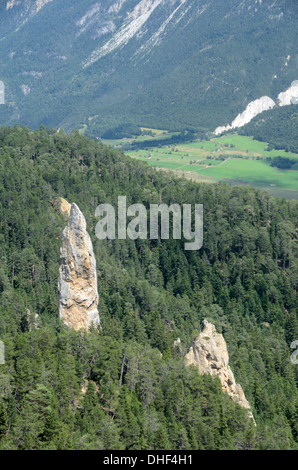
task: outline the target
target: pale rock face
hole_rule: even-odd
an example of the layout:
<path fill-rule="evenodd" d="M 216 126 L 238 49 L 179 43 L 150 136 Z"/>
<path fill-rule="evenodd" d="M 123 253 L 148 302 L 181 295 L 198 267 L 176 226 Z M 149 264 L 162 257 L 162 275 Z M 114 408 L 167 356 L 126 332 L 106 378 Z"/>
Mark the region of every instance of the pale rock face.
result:
<path fill-rule="evenodd" d="M 19 0 L 10 0 L 12 1 L 7 1 L 6 8 L 6 10 L 12 9 L 14 6 L 19 5 L 20 5 L 21 1 Z"/>
<path fill-rule="evenodd" d="M 264 96 L 248 104 L 244 112 L 240 113 L 234 120 L 231 125 L 220 127 L 217 128 L 214 133 L 218 135 L 228 130 L 238 128 L 243 126 L 251 121 L 255 117 L 259 114 L 275 107 L 275 103 L 269 96 Z"/>
<path fill-rule="evenodd" d="M 248 105 L 244 112 L 238 115 L 232 123 L 231 125 L 221 126 L 215 129 L 214 134 L 219 135 L 229 130 L 241 127 L 248 123 L 255 117 L 262 112 L 267 111 L 275 107 L 275 102 L 269 96 L 264 96 L 252 102 Z M 292 104 L 298 104 L 298 80 L 295 80 L 291 85 L 286 91 L 282 92 L 278 95 L 277 102 L 279 106 L 288 106 Z M 290 56 L 287 56 L 287 62 L 290 58 Z M 276 75 L 273 77 L 276 78 Z"/>
<path fill-rule="evenodd" d="M 25 86 L 24 84 L 20 86 L 21 90 L 25 96 L 29 95 L 31 91 L 30 87 L 26 85 Z"/>
<path fill-rule="evenodd" d="M 36 3 L 36 10 L 37 12 L 46 4 L 54 0 L 37 0 Z"/>
<path fill-rule="evenodd" d="M 86 222 L 82 213 L 76 204 L 71 204 L 68 223 L 63 232 L 62 237 L 62 247 L 60 250 L 60 264 L 58 286 L 58 305 L 60 318 L 71 328 L 78 330 L 83 329 L 88 331 L 91 324 L 97 327 L 100 323 L 99 314 L 97 309 L 98 297 L 96 267 L 96 261 L 94 256 L 92 243 L 89 235 L 86 229 Z M 66 200 L 60 200 L 61 204 L 61 211 L 67 216 L 69 209 Z"/>
<path fill-rule="evenodd" d="M 59 212 L 66 216 L 68 219 L 70 216 L 71 206 L 72 205 L 68 203 L 68 201 L 61 197 L 58 200 L 58 208 Z"/>
<path fill-rule="evenodd" d="M 269 96 L 264 96 L 254 101 L 249 104 L 243 113 L 239 114 L 236 118 L 232 123 L 232 128 L 241 127 L 250 122 L 254 117 L 263 112 L 275 107 L 275 103 Z"/>
<path fill-rule="evenodd" d="M 279 106 L 287 106 L 293 104 L 297 104 L 298 102 L 298 80 L 297 80 L 292 83 L 291 87 L 286 90 L 286 91 L 279 94 L 278 97 Z"/>
<path fill-rule="evenodd" d="M 28 9 L 31 8 L 33 9 L 34 13 L 36 13 L 45 5 L 54 0 L 35 0 L 35 2 L 33 1 L 27 2 L 28 6 Z M 6 8 L 6 10 L 12 9 L 13 7 L 21 5 L 23 3 L 19 0 L 9 0 L 11 1 L 7 1 Z"/>
<path fill-rule="evenodd" d="M 127 20 L 120 29 L 116 32 L 114 36 L 110 39 L 100 48 L 92 52 L 90 57 L 83 65 L 84 69 L 103 57 L 115 50 L 115 49 L 124 47 L 141 29 L 154 11 L 164 0 L 141 0 L 129 14 Z"/>
<path fill-rule="evenodd" d="M 206 320 L 204 320 L 204 329 L 190 348 L 189 352 L 185 357 L 187 365 L 193 364 L 197 367 L 200 374 L 206 374 L 219 377 L 223 391 L 229 395 L 233 401 L 239 403 L 239 405 L 248 410 L 248 415 L 255 422 L 248 402 L 241 386 L 235 382 L 234 375 L 229 365 L 229 357 L 225 340 L 221 334 L 217 333 L 214 325 Z"/>

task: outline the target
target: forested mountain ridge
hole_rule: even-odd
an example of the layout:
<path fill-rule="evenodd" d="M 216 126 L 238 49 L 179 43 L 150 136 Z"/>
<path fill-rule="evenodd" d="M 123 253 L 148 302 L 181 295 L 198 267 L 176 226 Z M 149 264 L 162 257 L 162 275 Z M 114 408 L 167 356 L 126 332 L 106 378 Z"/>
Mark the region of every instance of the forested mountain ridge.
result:
<path fill-rule="evenodd" d="M 20 123 L 38 128 L 40 123 L 69 130 L 80 127 L 99 138 L 107 130 L 126 123 L 163 129 L 179 130 L 203 128 L 210 131 L 231 121 L 252 101 L 265 95 L 275 100 L 280 92 L 286 90 L 297 77 L 296 27 L 297 21 L 297 2 L 293 0 L 243 0 L 122 0 L 106 1 L 83 0 L 75 3 L 70 0 L 45 1 L 27 0 L 23 2 L 4 1 L 0 6 L 0 77 L 6 86 L 6 105 L 1 107 L 1 123 Z"/>
<path fill-rule="evenodd" d="M 297 246 L 298 202 L 271 198 L 267 194 L 248 187 L 197 184 L 167 176 L 75 132 L 71 135 L 44 128 L 34 132 L 26 128 L 1 127 L 0 132 L 0 210 L 1 229 L 0 306 L 0 337 L 5 346 L 5 364 L 0 366 L 0 449 L 297 449 L 297 367 L 290 362 L 291 342 L 298 338 L 297 309 L 298 266 Z M 62 230 L 66 220 L 55 211 L 54 204 L 59 196 L 77 204 L 85 215 L 97 262 L 99 306 L 102 330 L 84 334 L 68 329 L 58 318 L 57 287 Z M 130 240 L 100 241 L 95 236 L 95 209 L 98 203 L 109 202 L 116 206 L 118 195 L 127 195 L 128 203 L 141 202 L 148 207 L 150 203 L 204 203 L 204 246 L 198 252 L 185 252 L 183 240 Z M 257 423 L 256 429 L 243 410 L 222 393 L 219 382 L 208 376 L 200 376 L 193 367 L 185 367 L 183 358 L 200 331 L 205 317 L 224 334 L 235 379 L 242 385 Z M 179 336 L 182 349 L 172 346 Z"/>

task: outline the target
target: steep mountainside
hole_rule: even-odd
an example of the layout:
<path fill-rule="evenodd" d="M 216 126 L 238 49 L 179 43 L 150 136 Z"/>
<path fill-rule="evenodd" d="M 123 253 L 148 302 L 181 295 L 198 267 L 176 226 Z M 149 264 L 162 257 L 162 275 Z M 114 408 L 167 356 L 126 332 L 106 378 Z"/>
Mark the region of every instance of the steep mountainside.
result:
<path fill-rule="evenodd" d="M 49 126 L 69 128 L 88 126 L 88 130 L 99 137 L 105 130 L 127 122 L 154 127 L 178 129 L 203 127 L 212 130 L 221 125 L 227 125 L 252 101 L 267 95 L 275 100 L 297 77 L 296 27 L 298 6 L 295 0 L 198 0 L 122 0 L 106 1 L 83 0 L 79 2 L 69 0 L 33 1 L 34 0 L 3 2 L 0 8 L 0 77 L 6 84 L 6 105 L 1 107 L 1 123 L 19 122 L 38 127 L 41 122 Z"/>

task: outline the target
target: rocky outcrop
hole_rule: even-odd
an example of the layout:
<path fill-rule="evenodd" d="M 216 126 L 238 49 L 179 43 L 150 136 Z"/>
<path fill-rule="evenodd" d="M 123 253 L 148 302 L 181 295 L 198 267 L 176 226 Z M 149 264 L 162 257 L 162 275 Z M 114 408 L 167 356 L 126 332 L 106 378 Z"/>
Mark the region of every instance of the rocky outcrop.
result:
<path fill-rule="evenodd" d="M 82 329 L 88 330 L 92 323 L 96 326 L 100 324 L 98 309 L 97 311 L 98 297 L 96 267 L 96 261 L 94 256 L 92 243 L 89 235 L 86 229 L 86 222 L 82 213 L 76 204 L 72 204 L 69 211 L 69 205 L 66 200 L 60 199 L 60 209 L 63 214 L 67 216 L 69 215 L 67 227 L 64 229 L 62 237 L 62 246 L 60 250 L 60 264 L 58 286 L 58 305 L 60 318 L 70 327 L 76 330 Z"/>
<path fill-rule="evenodd" d="M 185 357 L 187 365 L 193 364 L 197 367 L 200 374 L 207 374 L 219 377 L 223 391 L 227 393 L 231 398 L 234 401 L 244 408 L 248 410 L 249 417 L 254 420 L 249 404 L 242 389 L 241 385 L 235 383 L 234 375 L 229 365 L 229 357 L 225 340 L 221 334 L 217 333 L 214 325 L 206 320 L 204 320 L 204 329 L 193 344 Z"/>
<path fill-rule="evenodd" d="M 71 206 L 71 204 L 67 203 L 69 202 L 61 197 L 52 202 L 53 205 L 55 209 L 59 214 L 63 214 L 67 219 L 68 220 L 70 216 Z"/>
<path fill-rule="evenodd" d="M 279 106 L 287 106 L 293 104 L 298 104 L 298 80 L 295 80 L 291 85 L 286 91 L 279 94 L 278 97 Z"/>

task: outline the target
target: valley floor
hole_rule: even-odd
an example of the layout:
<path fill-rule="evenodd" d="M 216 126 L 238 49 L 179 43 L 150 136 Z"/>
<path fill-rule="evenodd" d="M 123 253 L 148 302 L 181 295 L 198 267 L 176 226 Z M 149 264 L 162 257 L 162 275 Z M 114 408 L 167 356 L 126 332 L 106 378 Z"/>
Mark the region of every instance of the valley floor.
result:
<path fill-rule="evenodd" d="M 151 129 L 151 135 L 138 137 L 134 139 L 124 139 L 105 142 L 118 148 L 123 148 L 127 154 L 134 158 L 145 162 L 149 165 L 167 171 L 173 171 L 178 175 L 196 181 L 211 183 L 221 181 L 238 185 L 248 184 L 254 187 L 267 190 L 270 194 L 288 199 L 298 199 L 298 163 L 288 170 L 279 169 L 271 166 L 271 159 L 278 156 L 298 160 L 298 155 L 293 153 L 280 150 L 267 150 L 267 143 L 254 140 L 250 137 L 242 136 L 235 134 L 214 138 L 209 141 L 196 141 L 179 144 L 154 146 L 154 140 L 173 136 L 173 134 L 158 130 Z M 129 150 L 129 146 L 133 147 L 136 142 L 147 142 L 149 146 Z"/>

